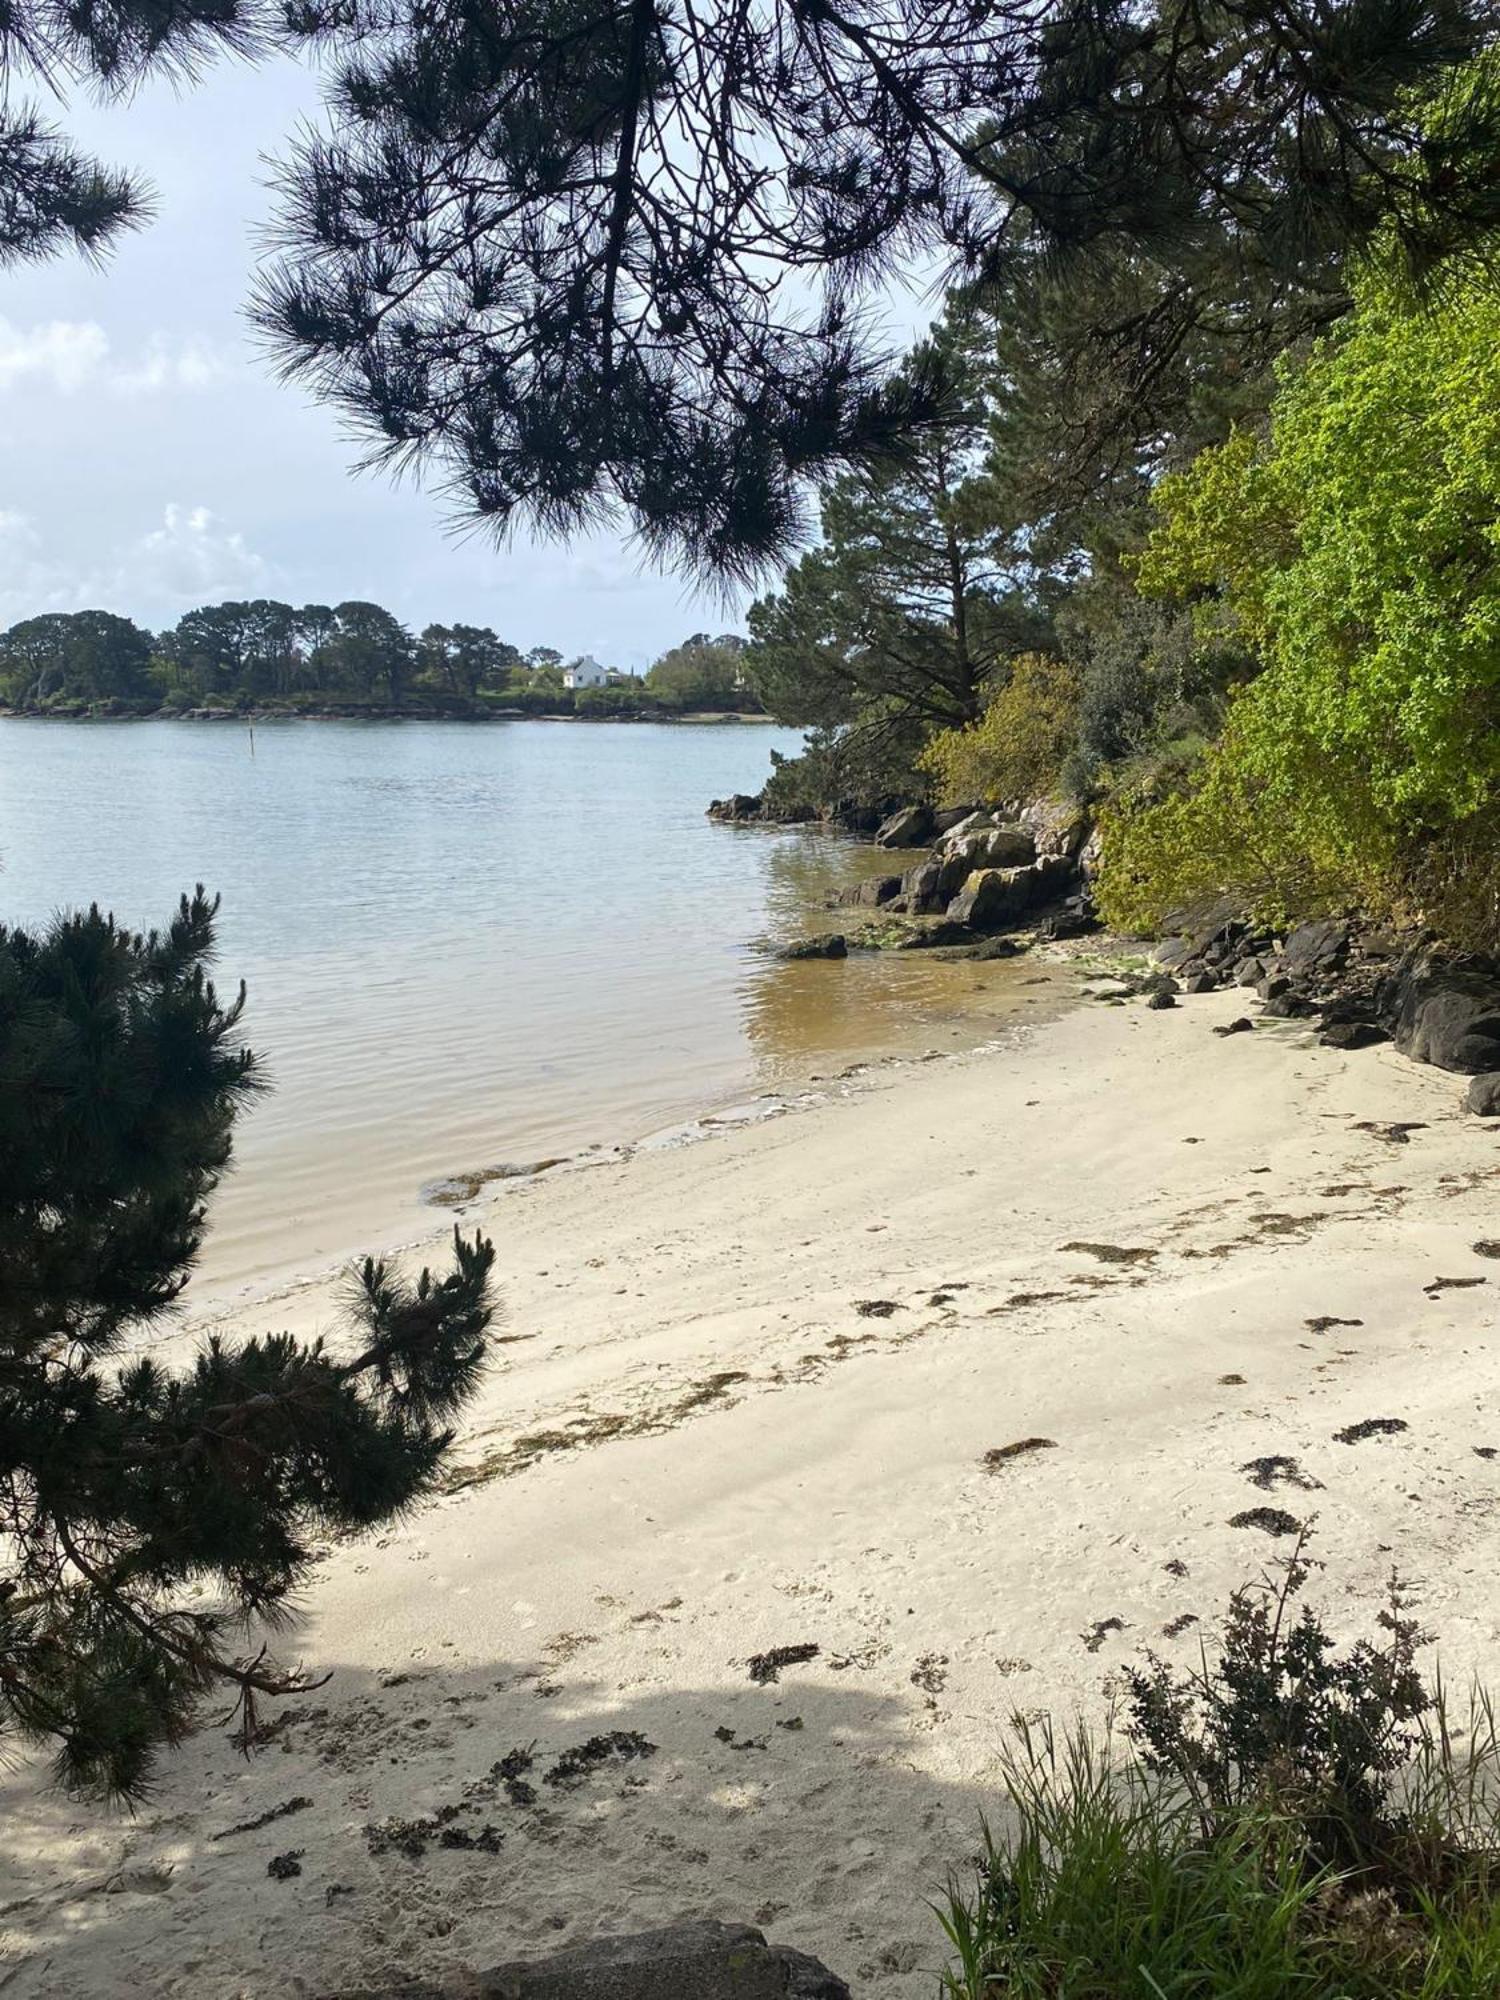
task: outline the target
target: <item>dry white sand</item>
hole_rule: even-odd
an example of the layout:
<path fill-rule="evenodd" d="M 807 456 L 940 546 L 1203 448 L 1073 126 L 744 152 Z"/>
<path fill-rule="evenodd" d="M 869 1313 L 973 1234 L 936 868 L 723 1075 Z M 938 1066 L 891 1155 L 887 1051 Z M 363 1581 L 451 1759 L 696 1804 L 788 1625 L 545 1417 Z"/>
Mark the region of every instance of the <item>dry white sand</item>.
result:
<path fill-rule="evenodd" d="M 1500 1567 L 1500 1420 L 1499 1266 L 1472 1247 L 1499 1233 L 1496 1133 L 1459 1113 L 1459 1082 L 1383 1051 L 1336 1055 L 1289 1023 L 1215 1039 L 1243 998 L 1231 993 L 1163 1012 L 1086 1007 L 990 1053 L 883 1072 L 840 1102 L 683 1150 L 508 1187 L 480 1213 L 500 1243 L 508 1336 L 461 1448 L 469 1482 L 375 1542 L 337 1548 L 318 1568 L 293 1649 L 333 1675 L 249 1762 L 211 1725 L 164 1762 L 156 1796 L 131 1820 L 49 1796 L 26 1769 L 4 1783 L 0 1991 L 10 1996 L 306 1994 L 506 1958 L 691 1912 L 747 1920 L 822 1957 L 873 2000 L 931 1996 L 940 1938 L 924 1903 L 974 1848 L 1013 1711 L 1099 1714 L 1111 1671 L 1147 1643 L 1181 1659 L 1224 1596 L 1278 1546 L 1230 1517 L 1262 1505 L 1316 1518 L 1322 1594 L 1340 1630 L 1369 1629 L 1393 1562 L 1411 1582 L 1451 1677 L 1494 1662 Z M 496 1829 L 498 1848 L 371 1852 L 369 1826 L 456 1807 L 460 1834 Z M 545 1779 L 564 1752 L 609 1731 L 637 1732 L 655 1749 L 561 1785 Z M 246 1326 L 331 1324 L 330 1286 L 295 1287 Z M 515 1805 L 491 1769 L 514 1747 L 532 1750 L 536 1805 Z M 1316 1488 L 1258 1489 L 1242 1467 L 1267 1455 L 1293 1459 Z M 750 1656 L 800 1644 L 818 1655 L 757 1686 Z M 1372 1417 L 1407 1428 L 1347 1445 L 1334 1434 Z M 1053 1442 L 995 1470 L 985 1454 L 1027 1437 Z M 225 1832 L 298 1797 L 312 1803 L 255 1831 Z M 302 1849 L 300 1876 L 269 1879 L 268 1859 Z M 1404 1143 L 1371 1128 L 1411 1122 Z"/>

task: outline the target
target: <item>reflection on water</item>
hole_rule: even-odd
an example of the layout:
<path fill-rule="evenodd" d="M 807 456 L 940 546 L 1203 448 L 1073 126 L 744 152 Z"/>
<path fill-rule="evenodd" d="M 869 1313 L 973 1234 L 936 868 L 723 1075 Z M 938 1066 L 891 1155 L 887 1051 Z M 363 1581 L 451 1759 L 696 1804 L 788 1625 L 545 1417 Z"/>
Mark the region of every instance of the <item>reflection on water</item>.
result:
<path fill-rule="evenodd" d="M 753 946 L 840 924 L 826 902 L 846 882 L 893 867 L 893 858 L 809 831 L 718 827 L 703 818 L 707 799 L 760 784 L 771 747 L 795 748 L 789 733 L 751 726 L 272 724 L 249 733 L 233 725 L 2 722 L 0 737 L 0 916 L 19 923 L 95 898 L 135 925 L 160 922 L 195 879 L 224 894 L 220 950 L 225 977 L 249 983 L 248 1037 L 265 1054 L 276 1088 L 244 1121 L 235 1171 L 216 1200 L 204 1281 L 213 1287 L 259 1282 L 285 1266 L 341 1257 L 426 1226 L 418 1190 L 449 1174 L 629 1142 L 709 1108 L 806 1079 L 831 1060 L 970 1044 L 1031 999 L 1022 972 L 1006 963 L 938 965 L 918 954 L 853 955 L 847 962 L 782 964 Z"/>
<path fill-rule="evenodd" d="M 780 961 L 764 957 L 750 969 L 745 988 L 745 1026 L 762 1087 L 781 1090 L 818 1074 L 819 1061 L 871 1060 L 883 1055 L 951 1051 L 985 1042 L 1001 1027 L 1044 1005 L 1055 980 L 1023 961 L 950 961 L 922 952 L 855 952 L 845 961 Z M 856 928 L 872 914 L 869 910 L 828 910 L 828 902 L 839 889 L 862 879 L 896 872 L 905 857 L 808 833 L 782 841 L 768 863 L 768 931 L 776 939 L 843 927 Z"/>

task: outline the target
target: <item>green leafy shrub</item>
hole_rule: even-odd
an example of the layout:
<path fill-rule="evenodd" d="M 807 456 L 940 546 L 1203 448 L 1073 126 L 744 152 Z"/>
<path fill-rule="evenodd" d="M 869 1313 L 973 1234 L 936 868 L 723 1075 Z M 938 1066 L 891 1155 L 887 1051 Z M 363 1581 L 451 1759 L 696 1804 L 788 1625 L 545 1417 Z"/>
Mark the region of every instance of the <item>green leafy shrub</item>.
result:
<path fill-rule="evenodd" d="M 1138 566 L 1142 589 L 1193 599 L 1204 631 L 1229 634 L 1258 648 L 1266 670 L 1232 699 L 1226 730 L 1182 795 L 1164 800 L 1121 799 L 1107 828 L 1102 901 L 1112 921 L 1142 928 L 1192 896 L 1234 887 L 1294 911 L 1321 900 L 1355 897 L 1395 917 L 1445 918 L 1470 943 L 1493 941 L 1500 863 L 1473 838 L 1500 805 L 1500 290 L 1473 284 L 1418 315 L 1381 296 L 1373 280 L 1350 326 L 1284 379 L 1265 440 L 1240 434 L 1159 488 L 1160 524 Z M 1479 855 L 1486 878 L 1454 899 L 1455 857 Z"/>
<path fill-rule="evenodd" d="M 954 2000 L 1260 2000 L 1479 2000 L 1500 1990 L 1500 1749 L 1489 1704 L 1478 1695 L 1461 1731 L 1415 1669 L 1420 1636 L 1394 1586 L 1380 1639 L 1339 1650 L 1316 1614 L 1292 1608 L 1309 1572 L 1301 1543 L 1277 1585 L 1264 1581 L 1232 1598 L 1219 1658 L 1183 1675 L 1156 1661 L 1126 1676 L 1128 1734 L 1137 1755 L 1125 1758 L 1113 1726 L 1101 1737 L 1018 1723 L 1005 1771 L 1015 1825 L 998 1836 L 987 1826 L 975 1884 L 952 1886 L 940 1916 L 954 1956 L 941 1990 Z"/>
<path fill-rule="evenodd" d="M 935 780 L 943 803 L 1023 802 L 1054 791 L 1076 743 L 1082 681 L 1075 666 L 1045 654 L 1024 652 L 1012 660 L 1008 679 L 990 699 L 980 718 L 966 728 L 942 730 L 931 739 L 920 760 Z"/>

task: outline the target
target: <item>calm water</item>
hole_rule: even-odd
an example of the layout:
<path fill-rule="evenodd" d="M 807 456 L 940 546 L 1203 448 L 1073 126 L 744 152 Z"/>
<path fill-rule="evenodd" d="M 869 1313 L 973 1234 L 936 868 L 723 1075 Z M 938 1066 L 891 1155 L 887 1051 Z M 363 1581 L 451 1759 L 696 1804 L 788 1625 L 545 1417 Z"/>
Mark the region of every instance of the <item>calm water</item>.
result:
<path fill-rule="evenodd" d="M 828 893 L 878 863 L 871 851 L 806 832 L 713 827 L 703 816 L 709 798 L 761 783 L 771 747 L 794 748 L 795 738 L 763 726 L 280 724 L 240 725 L 10 722 L 0 720 L 0 911 L 8 922 L 36 922 L 61 906 L 98 901 L 135 926 L 161 922 L 195 880 L 222 894 L 220 981 L 248 983 L 247 1038 L 264 1054 L 276 1089 L 246 1116 L 234 1171 L 217 1198 L 203 1282 L 211 1288 L 261 1283 L 280 1270 L 380 1246 L 437 1219 L 422 1190 L 444 1176 L 640 1139 L 703 1111 L 797 1084 L 833 1060 L 974 1039 L 1018 997 L 1004 966 L 935 966 L 882 954 L 811 966 L 778 964 L 753 944 L 829 926 Z"/>

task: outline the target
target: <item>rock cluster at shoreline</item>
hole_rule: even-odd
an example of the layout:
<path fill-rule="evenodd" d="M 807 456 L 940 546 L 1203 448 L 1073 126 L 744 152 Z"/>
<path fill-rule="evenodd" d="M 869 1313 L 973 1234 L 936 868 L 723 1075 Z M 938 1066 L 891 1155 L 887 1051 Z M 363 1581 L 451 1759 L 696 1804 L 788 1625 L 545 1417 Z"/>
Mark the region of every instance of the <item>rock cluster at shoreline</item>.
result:
<path fill-rule="evenodd" d="M 1298 925 L 1281 939 L 1225 903 L 1189 921 L 1154 953 L 1156 971 L 1134 985 L 1150 992 L 1152 1004 L 1173 1005 L 1179 993 L 1196 994 L 1239 986 L 1260 1001 L 1263 1018 L 1316 1021 L 1321 1045 L 1349 1051 L 1390 1042 L 1412 1060 L 1471 1077 L 1465 1108 L 1481 1116 L 1500 1116 L 1500 965 L 1444 952 L 1428 938 L 1403 937 L 1347 917 L 1330 917 Z"/>
<path fill-rule="evenodd" d="M 803 939 L 783 949 L 782 956 L 793 959 L 846 957 L 848 949 L 938 949 L 972 953 L 990 950 L 998 936 L 1041 921 L 1040 934 L 1050 938 L 1076 937 L 1098 928 L 1086 876 L 1091 857 L 1089 822 L 1081 812 L 1052 801 L 1039 801 L 1011 811 L 965 806 L 937 811 L 923 804 L 900 806 L 873 830 L 877 847 L 919 855 L 903 871 L 870 877 L 839 894 L 834 905 L 871 912 L 861 929 Z"/>
<path fill-rule="evenodd" d="M 1412 1060 L 1471 1077 L 1464 1107 L 1479 1117 L 1500 1117 L 1500 963 L 1447 951 L 1429 935 L 1396 934 L 1353 916 L 1332 916 L 1300 924 L 1281 936 L 1228 899 L 1203 911 L 1181 913 L 1154 952 L 1155 972 L 1125 981 L 1158 1009 L 1174 1006 L 1178 997 L 1238 986 L 1259 1000 L 1264 1018 L 1316 1022 L 1320 1044 L 1348 1052 L 1389 1042 Z M 851 949 L 936 949 L 958 956 L 987 955 L 1006 945 L 1005 934 L 1027 927 L 1047 941 L 1081 937 L 1100 928 L 1089 891 L 1099 840 L 1084 811 L 1060 801 L 1040 800 L 1008 810 L 902 802 L 871 830 L 869 808 L 856 828 L 889 852 L 921 852 L 903 871 L 873 875 L 841 892 L 834 906 L 870 912 L 861 927 L 802 939 L 781 950 L 787 960 L 844 959 Z M 763 800 L 748 796 L 712 805 L 711 816 L 729 820 L 765 818 Z"/>
<path fill-rule="evenodd" d="M 893 797 L 863 803 L 851 800 L 839 801 L 820 808 L 804 803 L 778 805 L 768 800 L 763 792 L 754 794 L 738 793 L 711 801 L 706 811 L 707 817 L 721 824 L 772 827 L 802 826 L 870 839 L 892 815 L 906 809 L 903 800 Z"/>

